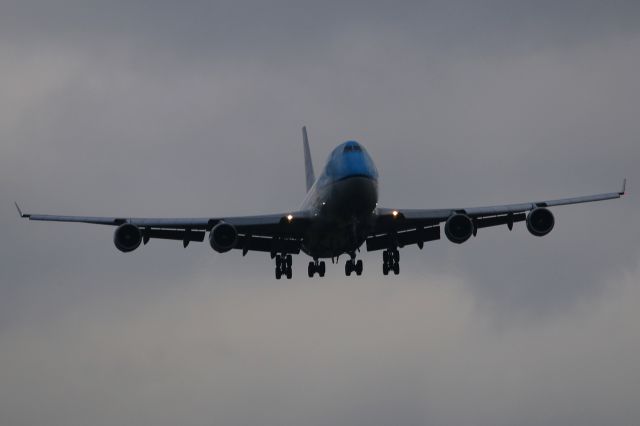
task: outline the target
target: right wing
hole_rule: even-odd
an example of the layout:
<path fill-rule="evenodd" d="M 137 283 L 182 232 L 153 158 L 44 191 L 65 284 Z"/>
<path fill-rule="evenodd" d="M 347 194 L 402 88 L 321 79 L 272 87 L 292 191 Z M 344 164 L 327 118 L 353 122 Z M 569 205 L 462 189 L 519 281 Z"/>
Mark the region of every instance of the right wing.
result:
<path fill-rule="evenodd" d="M 308 225 L 310 213 L 303 211 L 298 211 L 276 214 L 249 216 L 224 217 L 186 218 L 143 218 L 77 216 L 38 214 L 24 214 L 16 202 L 16 207 L 21 217 L 36 221 L 73 222 L 117 226 L 128 224 L 133 225 L 139 229 L 142 237 L 142 241 L 146 244 L 151 238 L 176 240 L 183 241 L 184 248 L 192 241 L 202 242 L 205 238 L 205 233 L 213 228 L 218 224 L 223 222 L 232 225 L 237 231 L 238 237 L 234 248 L 243 250 L 243 254 L 251 250 L 275 253 L 300 253 L 300 241 L 303 237 Z"/>

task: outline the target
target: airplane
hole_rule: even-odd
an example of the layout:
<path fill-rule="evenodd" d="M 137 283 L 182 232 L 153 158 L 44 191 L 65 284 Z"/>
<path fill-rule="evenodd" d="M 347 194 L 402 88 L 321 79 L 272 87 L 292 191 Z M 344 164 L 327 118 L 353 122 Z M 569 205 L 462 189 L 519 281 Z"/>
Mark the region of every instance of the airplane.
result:
<path fill-rule="evenodd" d="M 344 253 L 350 257 L 345 263 L 345 275 L 362 275 L 363 261 L 355 257 L 364 243 L 367 251 L 382 251 L 382 273 L 399 275 L 399 248 L 416 244 L 421 250 L 425 242 L 437 240 L 441 237 L 440 224 L 444 222 L 444 234 L 453 243 L 462 244 L 482 228 L 505 225 L 512 231 L 514 223 L 524 221 L 529 232 L 541 238 L 553 229 L 556 220 L 548 207 L 615 199 L 625 194 L 626 178 L 621 191 L 570 198 L 483 207 L 428 209 L 383 208 L 378 206 L 378 170 L 364 146 L 353 140 L 338 145 L 330 154 L 321 174 L 316 179 L 312 162 L 306 126 L 302 131 L 307 193 L 299 209 L 275 214 L 233 217 L 165 218 L 97 217 L 25 214 L 15 202 L 20 217 L 36 221 L 75 222 L 116 226 L 113 238 L 116 248 L 125 253 L 130 252 L 153 239 L 181 240 L 185 248 L 192 242 L 203 242 L 208 232 L 208 241 L 213 250 L 222 254 L 234 249 L 242 251 L 243 257 L 249 251 L 266 252 L 275 260 L 275 279 L 292 278 L 292 255 L 303 252 L 312 258 L 308 265 L 308 277 L 324 277 L 326 269 L 324 258 L 336 263 Z"/>

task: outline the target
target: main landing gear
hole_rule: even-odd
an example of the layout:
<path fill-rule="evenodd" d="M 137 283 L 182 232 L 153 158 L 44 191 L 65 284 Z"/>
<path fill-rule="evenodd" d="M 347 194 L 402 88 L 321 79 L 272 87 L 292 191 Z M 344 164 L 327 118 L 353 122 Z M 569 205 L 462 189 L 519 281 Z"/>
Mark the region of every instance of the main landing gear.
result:
<path fill-rule="evenodd" d="M 345 272 L 346 276 L 350 276 L 352 272 L 355 272 L 357 276 L 361 275 L 363 271 L 363 264 L 362 260 L 355 260 L 355 255 L 352 255 L 351 259 L 347 260 L 345 263 Z"/>
<path fill-rule="evenodd" d="M 399 274 L 399 251 L 396 249 L 388 249 L 383 252 L 383 274 L 388 276 L 389 271 L 393 271 L 394 274 L 397 275 Z"/>
<path fill-rule="evenodd" d="M 292 275 L 292 255 L 276 255 L 275 260 L 276 258 L 275 277 L 279 280 L 284 274 L 287 279 L 291 279 Z"/>
<path fill-rule="evenodd" d="M 313 277 L 317 272 L 320 277 L 324 277 L 325 273 L 325 262 L 323 261 L 319 261 L 316 259 L 313 260 L 315 261 L 309 262 L 308 269 L 308 277 Z"/>

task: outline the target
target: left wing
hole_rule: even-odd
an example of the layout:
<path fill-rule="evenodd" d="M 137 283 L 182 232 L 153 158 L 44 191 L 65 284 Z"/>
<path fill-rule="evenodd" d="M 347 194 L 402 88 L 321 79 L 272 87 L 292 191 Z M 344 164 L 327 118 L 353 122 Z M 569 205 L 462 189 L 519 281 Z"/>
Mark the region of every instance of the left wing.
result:
<path fill-rule="evenodd" d="M 625 194 L 626 184 L 626 178 L 623 182 L 621 191 L 576 197 L 515 204 L 447 209 L 397 209 L 379 208 L 374 234 L 367 239 L 367 247 L 368 251 L 384 249 L 394 245 L 400 247 L 410 244 L 417 244 L 421 249 L 423 242 L 440 239 L 440 222 L 446 222 L 445 231 L 450 240 L 457 243 L 465 242 L 471 235 L 475 236 L 479 228 L 501 225 L 507 225 L 510 230 L 515 222 L 527 221 L 528 228 L 534 235 L 541 236 L 546 234 L 553 228 L 554 218 L 546 208 L 556 206 L 592 202 L 619 198 Z M 454 216 L 456 220 L 452 222 Z"/>
<path fill-rule="evenodd" d="M 138 246 L 141 240 L 145 245 L 151 238 L 176 240 L 183 241 L 184 248 L 192 241 L 204 242 L 206 232 L 210 231 L 220 224 L 231 225 L 236 234 L 231 248 L 243 250 L 243 254 L 250 250 L 263 251 L 274 253 L 300 253 L 300 242 L 308 226 L 310 213 L 303 211 L 295 211 L 283 213 L 265 215 L 230 217 L 176 218 L 142 218 L 78 216 L 34 214 L 24 214 L 16 202 L 16 207 L 21 217 L 36 221 L 73 222 L 117 226 L 116 234 L 114 240 L 118 237 L 118 230 L 127 228 L 122 225 L 129 225 L 130 237 L 138 241 L 134 248 Z M 139 232 L 139 240 L 136 232 L 136 228 Z"/>

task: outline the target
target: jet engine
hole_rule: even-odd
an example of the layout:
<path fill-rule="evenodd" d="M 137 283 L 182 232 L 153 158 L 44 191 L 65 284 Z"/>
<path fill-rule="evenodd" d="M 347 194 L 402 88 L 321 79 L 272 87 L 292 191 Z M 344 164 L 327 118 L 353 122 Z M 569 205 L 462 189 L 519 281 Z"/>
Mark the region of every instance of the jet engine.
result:
<path fill-rule="evenodd" d="M 460 244 L 468 240 L 471 236 L 474 230 L 474 225 L 472 220 L 466 214 L 452 214 L 447 220 L 445 224 L 445 234 L 450 241 L 457 244 Z"/>
<path fill-rule="evenodd" d="M 553 229 L 555 222 L 554 217 L 548 209 L 539 207 L 534 209 L 530 211 L 526 218 L 526 223 L 528 231 L 535 236 L 543 236 L 549 233 Z"/>
<path fill-rule="evenodd" d="M 130 252 L 138 248 L 141 243 L 142 239 L 142 235 L 139 228 L 135 225 L 126 223 L 121 225 L 115 230 L 114 235 L 114 243 L 117 249 L 125 253 Z"/>
<path fill-rule="evenodd" d="M 238 235 L 236 228 L 230 224 L 222 221 L 214 226 L 210 232 L 209 242 L 212 248 L 219 253 L 223 253 L 228 251 L 235 247 Z"/>

